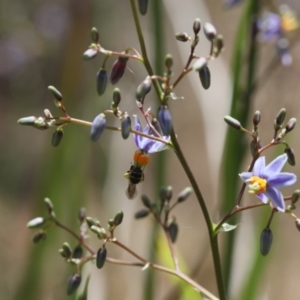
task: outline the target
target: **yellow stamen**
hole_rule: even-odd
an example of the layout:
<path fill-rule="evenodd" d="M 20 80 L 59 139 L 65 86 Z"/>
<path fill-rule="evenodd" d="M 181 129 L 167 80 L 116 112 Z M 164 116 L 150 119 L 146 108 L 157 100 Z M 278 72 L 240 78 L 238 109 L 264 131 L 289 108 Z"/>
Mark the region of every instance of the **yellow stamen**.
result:
<path fill-rule="evenodd" d="M 267 187 L 267 182 L 266 180 L 261 178 L 257 176 L 253 176 L 246 181 L 246 182 L 248 185 L 249 189 L 249 193 L 254 194 L 260 194 L 265 192 Z"/>

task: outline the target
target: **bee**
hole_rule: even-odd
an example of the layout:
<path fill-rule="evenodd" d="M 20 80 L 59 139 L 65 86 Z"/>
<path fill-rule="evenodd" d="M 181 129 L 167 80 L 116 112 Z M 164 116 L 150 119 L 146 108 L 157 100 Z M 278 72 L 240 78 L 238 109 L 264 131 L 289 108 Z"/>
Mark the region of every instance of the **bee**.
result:
<path fill-rule="evenodd" d="M 124 177 L 128 179 L 129 181 L 128 187 L 126 191 L 126 196 L 127 194 L 128 199 L 133 199 L 137 194 L 136 185 L 141 182 L 143 182 L 145 177 L 143 172 L 146 165 L 148 164 L 149 160 L 149 155 L 145 152 L 141 150 L 136 150 L 133 159 L 133 163 L 130 168 L 124 175 Z"/>

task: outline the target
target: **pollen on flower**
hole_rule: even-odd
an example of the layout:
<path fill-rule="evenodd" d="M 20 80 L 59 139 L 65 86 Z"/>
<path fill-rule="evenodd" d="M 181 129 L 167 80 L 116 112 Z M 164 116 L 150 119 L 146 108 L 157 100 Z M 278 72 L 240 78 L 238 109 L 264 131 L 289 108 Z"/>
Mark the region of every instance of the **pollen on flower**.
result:
<path fill-rule="evenodd" d="M 143 153 L 142 151 L 138 150 L 136 151 L 135 152 L 134 157 L 133 159 L 135 164 L 136 164 L 140 166 L 144 166 L 148 164 L 149 160 L 149 155 Z"/>
<path fill-rule="evenodd" d="M 264 179 L 257 176 L 252 176 L 252 177 L 248 179 L 246 183 L 248 184 L 249 189 L 249 193 L 254 194 L 260 194 L 265 192 L 267 187 L 267 181 Z"/>

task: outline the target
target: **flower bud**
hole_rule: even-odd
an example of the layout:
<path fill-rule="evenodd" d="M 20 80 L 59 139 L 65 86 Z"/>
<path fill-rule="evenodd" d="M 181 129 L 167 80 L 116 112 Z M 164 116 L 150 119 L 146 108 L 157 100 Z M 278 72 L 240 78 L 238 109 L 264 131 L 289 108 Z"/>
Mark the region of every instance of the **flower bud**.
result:
<path fill-rule="evenodd" d="M 291 118 L 286 125 L 286 131 L 287 133 L 293 130 L 296 124 L 296 120 L 297 122 L 296 118 Z"/>
<path fill-rule="evenodd" d="M 29 116 L 31 117 L 26 117 L 22 118 L 17 121 L 18 124 L 27 126 L 31 126 L 35 125 L 35 121 L 38 119 L 34 116 Z"/>
<path fill-rule="evenodd" d="M 55 130 L 52 136 L 52 145 L 53 147 L 57 147 L 60 143 L 63 137 L 63 131 L 60 127 L 59 129 Z"/>
<path fill-rule="evenodd" d="M 65 244 L 64 242 L 62 246 L 61 250 L 62 249 L 65 256 L 63 257 L 70 258 L 72 254 L 72 250 L 70 246 L 66 241 Z"/>
<path fill-rule="evenodd" d="M 96 78 L 96 82 L 97 92 L 99 96 L 103 95 L 105 92 L 108 80 L 108 78 L 107 71 L 103 68 L 101 68 L 97 73 Z"/>
<path fill-rule="evenodd" d="M 215 48 L 214 53 L 215 57 L 216 57 L 222 52 L 224 48 L 224 44 L 223 37 L 222 35 L 218 34 L 215 41 L 216 50 Z"/>
<path fill-rule="evenodd" d="M 98 52 L 96 49 L 91 48 L 87 50 L 83 53 L 83 60 L 89 60 L 95 58 L 97 56 Z"/>
<path fill-rule="evenodd" d="M 104 265 L 106 259 L 107 253 L 107 251 L 105 247 L 104 246 L 100 248 L 97 253 L 96 260 L 96 265 L 98 269 L 101 269 Z"/>
<path fill-rule="evenodd" d="M 250 144 L 250 148 L 251 154 L 253 158 L 258 156 L 258 151 L 261 147 L 261 142 L 259 141 L 252 140 Z"/>
<path fill-rule="evenodd" d="M 36 232 L 32 237 L 33 242 L 37 244 L 38 243 L 45 240 L 47 236 L 45 231 L 44 230 L 40 230 Z"/>
<path fill-rule="evenodd" d="M 99 37 L 99 33 L 96 27 L 93 27 L 91 30 L 91 38 L 93 42 L 94 43 L 98 43 Z"/>
<path fill-rule="evenodd" d="M 87 218 L 86 216 L 86 222 L 88 225 L 90 229 L 91 227 L 92 226 L 97 226 L 97 224 L 94 219 L 88 216 Z"/>
<path fill-rule="evenodd" d="M 291 166 L 295 166 L 296 163 L 295 158 L 294 152 L 292 148 L 287 147 L 284 152 L 286 153 L 288 158 L 288 162 Z"/>
<path fill-rule="evenodd" d="M 189 40 L 189 35 L 187 33 L 183 32 L 181 33 L 176 33 L 175 38 L 179 41 L 185 42 Z"/>
<path fill-rule="evenodd" d="M 166 201 L 170 201 L 172 197 L 173 191 L 173 190 L 172 186 L 167 186 L 169 187 L 162 187 L 160 190 L 160 198 L 163 203 Z"/>
<path fill-rule="evenodd" d="M 241 125 L 239 121 L 234 118 L 230 116 L 225 116 L 224 119 L 225 122 L 229 125 L 235 129 L 240 130 L 242 126 Z"/>
<path fill-rule="evenodd" d="M 86 209 L 83 207 L 82 206 L 79 210 L 78 214 L 78 218 L 81 224 L 82 223 L 83 223 L 86 218 Z"/>
<path fill-rule="evenodd" d="M 298 189 L 296 190 L 295 190 L 293 194 L 291 199 L 291 203 L 294 204 L 299 200 L 300 196 L 300 190 Z"/>
<path fill-rule="evenodd" d="M 212 24 L 208 23 L 205 23 L 204 26 L 204 33 L 207 39 L 212 42 L 216 37 L 217 33 L 216 29 L 215 28 Z"/>
<path fill-rule="evenodd" d="M 282 108 L 278 113 L 275 119 L 275 123 L 274 124 L 275 130 L 277 130 L 281 127 L 277 128 L 277 127 L 282 125 L 282 124 L 284 121 L 286 114 L 286 109 Z"/>
<path fill-rule="evenodd" d="M 139 101 L 143 99 L 150 91 L 152 86 L 152 82 L 149 76 L 138 86 L 136 93 L 136 99 Z"/>
<path fill-rule="evenodd" d="M 193 190 L 191 187 L 187 187 L 179 193 L 177 197 L 177 202 L 183 202 L 189 197 Z"/>
<path fill-rule="evenodd" d="M 144 206 L 150 209 L 151 209 L 151 206 L 152 204 L 150 200 L 146 195 L 142 195 L 141 198 L 142 201 Z"/>
<path fill-rule="evenodd" d="M 155 129 L 160 135 L 163 135 L 161 127 L 157 119 L 155 118 L 153 118 L 151 122 L 152 125 Z M 151 130 L 151 134 L 155 134 L 152 132 Z"/>
<path fill-rule="evenodd" d="M 119 104 L 121 100 L 121 95 L 120 90 L 119 88 L 115 88 L 113 92 L 113 102 L 116 107 L 118 107 Z"/>
<path fill-rule="evenodd" d="M 131 120 L 127 113 L 126 113 L 122 119 L 121 122 L 121 132 L 123 139 L 127 139 L 129 137 L 131 130 Z"/>
<path fill-rule="evenodd" d="M 142 15 L 146 15 L 148 6 L 148 0 L 138 0 L 138 5 L 140 14 Z"/>
<path fill-rule="evenodd" d="M 194 63 L 193 68 L 194 70 L 198 72 L 207 64 L 207 59 L 205 57 L 201 57 Z"/>
<path fill-rule="evenodd" d="M 70 277 L 68 282 L 67 291 L 67 295 L 70 295 L 77 290 L 77 289 L 80 285 L 81 281 L 81 275 L 76 273 Z"/>
<path fill-rule="evenodd" d="M 296 227 L 298 230 L 299 232 L 300 230 L 300 219 L 296 219 L 295 222 Z"/>
<path fill-rule="evenodd" d="M 143 209 L 139 210 L 139 211 L 135 213 L 134 218 L 136 219 L 140 219 L 145 217 L 149 215 L 150 211 L 146 209 Z"/>
<path fill-rule="evenodd" d="M 104 130 L 106 125 L 106 119 L 104 114 L 102 113 L 101 113 L 93 120 L 90 133 L 90 137 L 92 140 L 93 141 L 97 141 L 100 137 Z"/>
<path fill-rule="evenodd" d="M 165 105 L 160 107 L 157 114 L 157 118 L 160 124 L 162 131 L 165 136 L 169 136 L 171 134 L 172 126 L 172 122 L 171 115 L 169 111 L 168 106 Z"/>
<path fill-rule="evenodd" d="M 53 86 L 48 86 L 48 90 L 57 101 L 62 101 L 62 94 Z"/>
<path fill-rule="evenodd" d="M 121 224 L 123 219 L 124 214 L 123 213 L 122 211 L 121 211 L 117 213 L 114 218 L 114 225 L 117 226 Z"/>
<path fill-rule="evenodd" d="M 45 221 L 45 219 L 41 217 L 36 217 L 38 218 L 35 218 L 31 220 L 27 223 L 27 227 L 32 229 L 33 228 L 38 228 L 44 225 Z"/>
<path fill-rule="evenodd" d="M 47 208 L 49 213 L 51 213 L 52 212 L 54 207 L 52 201 L 48 198 L 46 198 L 45 197 L 44 202 Z"/>
<path fill-rule="evenodd" d="M 167 54 L 165 58 L 165 65 L 167 69 L 171 69 L 173 65 L 173 58 L 171 54 Z"/>
<path fill-rule="evenodd" d="M 198 18 L 196 18 L 193 24 L 193 30 L 195 35 L 196 35 L 200 32 L 201 28 L 201 20 Z"/>
<path fill-rule="evenodd" d="M 256 111 L 253 116 L 253 119 L 252 119 L 254 126 L 257 126 L 260 122 L 261 118 L 261 114 L 260 111 Z"/>
<path fill-rule="evenodd" d="M 199 71 L 199 76 L 202 86 L 204 89 L 208 89 L 210 86 L 211 82 L 211 78 L 210 71 L 207 65 L 204 65 Z"/>
<path fill-rule="evenodd" d="M 49 109 L 44 109 L 44 114 L 45 118 L 49 119 L 53 118 L 53 117 Z"/>
<path fill-rule="evenodd" d="M 81 245 L 79 243 L 79 245 L 75 247 L 72 253 L 72 258 L 77 259 L 81 259 L 83 255 L 83 249 Z"/>
<path fill-rule="evenodd" d="M 172 243 L 175 243 L 176 240 L 178 235 L 179 227 L 178 229 L 178 224 L 173 220 L 169 226 L 168 225 L 167 230 L 169 233 Z"/>
<path fill-rule="evenodd" d="M 260 240 L 260 250 L 262 255 L 265 256 L 269 253 L 272 243 L 273 237 L 272 230 L 271 232 L 270 228 L 265 228 L 262 232 Z"/>
<path fill-rule="evenodd" d="M 120 56 L 117 60 L 113 63 L 109 78 L 111 83 L 111 84 L 115 85 L 122 77 L 125 71 L 127 62 L 129 58 Z"/>

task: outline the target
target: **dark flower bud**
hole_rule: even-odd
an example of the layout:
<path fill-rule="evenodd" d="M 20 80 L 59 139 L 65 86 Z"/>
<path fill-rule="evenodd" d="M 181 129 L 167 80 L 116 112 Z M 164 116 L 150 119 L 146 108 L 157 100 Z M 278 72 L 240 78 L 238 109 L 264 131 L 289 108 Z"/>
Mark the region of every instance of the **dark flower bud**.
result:
<path fill-rule="evenodd" d="M 160 190 L 160 198 L 162 202 L 169 201 L 171 200 L 173 192 L 173 190 L 172 186 L 167 186 L 169 187 L 162 187 Z"/>
<path fill-rule="evenodd" d="M 47 236 L 45 231 L 44 230 L 40 230 L 36 232 L 32 237 L 32 241 L 37 244 L 38 243 L 45 240 Z"/>
<path fill-rule="evenodd" d="M 187 33 L 183 32 L 181 33 L 176 33 L 176 34 L 175 36 L 178 41 L 180 41 L 185 42 L 189 40 L 189 35 Z"/>
<path fill-rule="evenodd" d="M 151 209 L 151 206 L 152 204 L 150 200 L 146 195 L 142 195 L 141 198 L 142 201 L 144 206 L 150 209 Z"/>
<path fill-rule="evenodd" d="M 26 117 L 22 118 L 17 121 L 18 124 L 27 126 L 31 126 L 35 125 L 35 121 L 38 119 L 34 116 L 29 116 L 31 117 Z"/>
<path fill-rule="evenodd" d="M 126 113 L 122 119 L 121 122 L 121 132 L 123 139 L 127 139 L 129 137 L 131 130 L 131 121 L 130 117 Z"/>
<path fill-rule="evenodd" d="M 91 48 L 87 50 L 83 53 L 83 60 L 89 60 L 95 58 L 97 56 L 98 52 L 96 49 Z"/>
<path fill-rule="evenodd" d="M 174 221 L 172 221 L 170 225 L 167 228 L 167 230 L 170 236 L 172 243 L 175 243 L 176 240 L 178 235 L 179 227 L 178 229 L 178 224 Z"/>
<path fill-rule="evenodd" d="M 114 225 L 117 226 L 121 224 L 123 219 L 124 214 L 123 213 L 122 211 L 121 211 L 117 213 L 114 218 Z"/>
<path fill-rule="evenodd" d="M 206 37 L 209 41 L 213 41 L 216 38 L 217 32 L 215 28 L 212 24 L 208 23 L 205 23 L 204 26 L 204 33 Z"/>
<path fill-rule="evenodd" d="M 238 130 L 242 129 L 241 128 L 241 125 L 239 121 L 234 118 L 230 116 L 225 116 L 224 119 L 225 122 L 232 127 Z"/>
<path fill-rule="evenodd" d="M 70 277 L 68 282 L 67 291 L 67 295 L 70 295 L 77 290 L 77 289 L 80 285 L 81 281 L 81 275 L 76 273 Z"/>
<path fill-rule="evenodd" d="M 72 253 L 72 258 L 77 259 L 81 259 L 83 255 L 83 249 L 81 245 L 79 245 L 75 247 Z"/>
<path fill-rule="evenodd" d="M 194 70 L 198 72 L 207 64 L 207 59 L 205 57 L 201 57 L 194 63 L 193 68 Z"/>
<path fill-rule="evenodd" d="M 63 243 L 61 250 L 62 248 L 64 256 L 64 257 L 69 258 L 70 258 L 72 254 L 72 250 L 70 246 L 67 242 Z"/>
<path fill-rule="evenodd" d="M 257 126 L 260 122 L 261 118 L 261 114 L 260 111 L 256 111 L 253 116 L 253 119 L 252 119 L 254 126 Z"/>
<path fill-rule="evenodd" d="M 204 65 L 199 71 L 199 76 L 202 86 L 204 89 L 208 89 L 210 86 L 211 82 L 211 78 L 210 71 L 207 65 Z"/>
<path fill-rule="evenodd" d="M 177 197 L 177 202 L 183 202 L 189 197 L 193 190 L 191 187 L 187 187 L 179 193 Z"/>
<path fill-rule="evenodd" d="M 27 223 L 27 227 L 31 229 L 34 228 L 38 228 L 44 225 L 45 221 L 45 219 L 41 217 L 37 217 L 31 220 Z"/>
<path fill-rule="evenodd" d="M 168 106 L 165 105 L 160 107 L 157 114 L 157 118 L 160 124 L 162 131 L 165 136 L 169 136 L 171 134 L 172 126 L 172 122 L 171 115 L 169 111 Z"/>
<path fill-rule="evenodd" d="M 143 209 L 139 210 L 139 211 L 135 213 L 134 218 L 136 219 L 140 219 L 145 217 L 149 215 L 150 211 L 146 209 Z"/>
<path fill-rule="evenodd" d="M 257 157 L 258 155 L 258 151 L 261 147 L 261 142 L 259 141 L 252 140 L 250 144 L 250 149 L 252 157 Z"/>
<path fill-rule="evenodd" d="M 201 28 L 201 20 L 198 18 L 196 18 L 193 24 L 193 30 L 195 35 L 196 35 L 200 32 Z"/>
<path fill-rule="evenodd" d="M 138 86 L 136 93 L 136 99 L 139 101 L 145 97 L 150 91 L 152 86 L 152 82 L 149 76 Z"/>
<path fill-rule="evenodd" d="M 296 118 L 291 118 L 286 125 L 286 132 L 289 132 L 293 130 L 296 124 L 296 120 L 297 122 Z"/>
<path fill-rule="evenodd" d="M 97 92 L 99 96 L 103 95 L 105 92 L 108 80 L 108 78 L 107 71 L 103 68 L 101 68 L 97 73 L 96 78 L 96 82 Z"/>
<path fill-rule="evenodd" d="M 83 223 L 86 218 L 86 209 L 83 207 L 82 206 L 79 210 L 78 214 L 78 218 L 81 224 L 82 223 Z"/>
<path fill-rule="evenodd" d="M 53 147 L 57 147 L 60 143 L 63 137 L 63 131 L 60 127 L 59 129 L 55 130 L 52 136 L 52 145 Z"/>
<path fill-rule="evenodd" d="M 224 48 L 224 44 L 223 37 L 222 35 L 218 34 L 215 41 L 216 50 L 215 48 L 214 54 L 216 57 L 222 52 Z"/>
<path fill-rule="evenodd" d="M 119 88 L 115 88 L 113 92 L 113 102 L 116 107 L 118 107 L 119 104 L 121 100 L 121 95 L 120 90 Z"/>
<path fill-rule="evenodd" d="M 106 259 L 107 253 L 107 251 L 105 247 L 104 246 L 100 248 L 97 253 L 96 260 L 96 265 L 98 269 L 101 269 L 104 265 Z"/>
<path fill-rule="evenodd" d="M 53 86 L 48 86 L 48 90 L 57 101 L 62 101 L 62 94 Z"/>
<path fill-rule="evenodd" d="M 274 123 L 275 130 L 277 130 L 279 129 L 275 127 L 276 125 L 279 126 L 277 125 L 281 126 L 284 121 L 286 114 L 286 109 L 282 108 L 278 113 L 275 119 L 275 125 Z"/>
<path fill-rule="evenodd" d="M 286 153 L 288 158 L 288 162 L 291 166 L 295 166 L 296 163 L 295 158 L 294 152 L 292 148 L 287 147 L 284 152 Z"/>
<path fill-rule="evenodd" d="M 295 190 L 293 194 L 291 199 L 291 203 L 294 204 L 299 200 L 300 196 L 300 190 L 298 189 L 296 190 Z"/>
<path fill-rule="evenodd" d="M 112 84 L 114 85 L 115 84 L 121 79 L 125 71 L 127 62 L 129 58 L 127 57 L 120 57 L 113 63 L 109 78 L 111 83 Z"/>
<path fill-rule="evenodd" d="M 265 228 L 262 232 L 260 240 L 260 250 L 262 255 L 265 256 L 269 253 L 272 243 L 273 237 L 272 230 L 271 232 L 270 228 Z"/>
<path fill-rule="evenodd" d="M 93 120 L 90 133 L 90 137 L 92 140 L 93 141 L 97 141 L 100 137 L 104 130 L 106 125 L 106 119 L 104 114 L 102 113 L 101 113 Z"/>
<path fill-rule="evenodd" d="M 98 43 L 99 39 L 99 33 L 96 27 L 93 27 L 91 30 L 91 38 L 94 43 Z"/>
<path fill-rule="evenodd" d="M 142 15 L 146 15 L 148 6 L 148 0 L 138 0 L 138 5 L 140 14 Z"/>
<path fill-rule="evenodd" d="M 171 54 L 167 54 L 165 58 L 165 65 L 167 69 L 171 69 L 173 65 L 173 58 Z"/>
<path fill-rule="evenodd" d="M 49 198 L 45 198 L 44 201 L 44 202 L 49 213 L 50 213 L 52 212 L 54 207 L 52 202 Z"/>
<path fill-rule="evenodd" d="M 298 230 L 299 232 L 300 230 L 300 219 L 296 219 L 295 222 L 296 227 Z"/>

